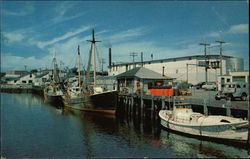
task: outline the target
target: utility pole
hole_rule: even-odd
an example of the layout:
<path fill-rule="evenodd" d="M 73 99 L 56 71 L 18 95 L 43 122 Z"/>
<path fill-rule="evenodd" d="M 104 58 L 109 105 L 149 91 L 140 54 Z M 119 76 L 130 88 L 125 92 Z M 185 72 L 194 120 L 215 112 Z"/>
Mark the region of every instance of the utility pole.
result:
<path fill-rule="evenodd" d="M 226 42 L 220 41 L 214 41 L 220 44 L 220 76 L 222 76 L 222 50 L 223 52 L 222 48 L 222 44 Z"/>
<path fill-rule="evenodd" d="M 129 55 L 133 57 L 133 65 L 135 68 L 134 57 L 138 55 L 139 54 L 135 52 L 131 52 L 133 53 L 129 53 L 131 54 Z"/>
<path fill-rule="evenodd" d="M 143 68 L 143 52 L 141 52 L 141 65 Z"/>
<path fill-rule="evenodd" d="M 206 50 L 207 46 L 210 46 L 210 44 L 206 43 L 201 43 L 199 44 L 204 46 L 205 63 L 205 82 L 207 82 L 207 71 L 209 66 L 207 64 L 207 54 Z"/>

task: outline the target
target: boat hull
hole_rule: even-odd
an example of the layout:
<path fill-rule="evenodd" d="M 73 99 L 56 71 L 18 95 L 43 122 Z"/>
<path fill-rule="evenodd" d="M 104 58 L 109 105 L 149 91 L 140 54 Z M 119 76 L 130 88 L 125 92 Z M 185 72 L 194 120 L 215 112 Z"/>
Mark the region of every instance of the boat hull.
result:
<path fill-rule="evenodd" d="M 83 97 L 79 97 L 71 98 L 63 96 L 63 98 L 62 99 L 64 104 L 67 105 L 76 104 L 80 104 L 84 102 L 84 98 Z"/>
<path fill-rule="evenodd" d="M 61 104 L 62 98 L 60 95 L 52 95 L 45 93 L 44 94 L 44 98 L 45 102 L 50 103 L 57 104 Z"/>
<path fill-rule="evenodd" d="M 107 91 L 107 92 L 95 94 L 89 96 L 90 104 L 91 102 L 91 107 L 94 109 L 104 109 L 108 110 L 111 109 L 115 109 L 117 105 L 118 96 L 118 92 L 116 91 Z"/>
<path fill-rule="evenodd" d="M 243 124 L 247 124 L 243 122 L 239 123 L 235 123 L 222 125 L 208 125 L 204 126 L 200 125 L 193 125 L 176 122 L 165 116 L 163 116 L 163 112 L 161 111 L 160 110 L 159 117 L 160 115 L 161 125 L 164 127 L 171 130 L 195 136 L 210 138 L 226 140 L 245 143 L 247 142 L 248 135 L 248 131 L 246 127 L 246 129 L 233 129 L 237 127 L 238 127 Z"/>

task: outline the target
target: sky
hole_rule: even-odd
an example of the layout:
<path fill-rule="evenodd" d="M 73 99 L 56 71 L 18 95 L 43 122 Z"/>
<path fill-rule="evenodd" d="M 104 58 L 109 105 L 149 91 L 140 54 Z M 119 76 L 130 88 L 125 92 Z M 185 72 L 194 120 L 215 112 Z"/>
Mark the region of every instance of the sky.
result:
<path fill-rule="evenodd" d="M 57 61 L 61 68 L 76 66 L 77 46 L 80 45 L 81 59 L 81 66 L 86 70 L 90 47 L 90 43 L 85 40 L 91 39 L 92 28 L 96 33 L 96 39 L 102 41 L 97 46 L 97 56 L 98 70 L 102 69 L 100 63 L 103 58 L 104 64 L 104 70 L 107 70 L 108 60 L 108 48 L 112 47 L 112 62 L 118 63 L 123 62 L 132 62 L 131 52 L 139 53 L 135 58 L 135 61 L 140 61 L 140 53 L 143 52 L 144 60 L 151 60 L 151 54 L 153 54 L 153 59 L 158 59 L 197 55 L 204 54 L 204 47 L 199 43 L 208 43 L 215 47 L 208 48 L 208 54 L 219 54 L 219 49 L 216 45 L 215 41 L 221 40 L 226 42 L 223 46 L 223 55 L 233 56 L 245 59 L 244 60 L 245 69 L 248 70 L 249 64 L 249 19 L 248 15 L 249 9 L 249 2 L 245 1 L 153 1 L 17 1 L 13 2 L 1 1 L 1 71 L 18 70 L 24 70 L 26 65 L 26 70 L 52 68 L 52 58 L 56 55 Z"/>

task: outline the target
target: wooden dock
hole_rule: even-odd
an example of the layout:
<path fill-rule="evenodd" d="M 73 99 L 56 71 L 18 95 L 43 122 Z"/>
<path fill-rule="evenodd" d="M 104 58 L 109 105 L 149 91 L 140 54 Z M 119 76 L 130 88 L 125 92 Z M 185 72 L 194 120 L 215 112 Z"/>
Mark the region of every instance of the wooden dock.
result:
<path fill-rule="evenodd" d="M 41 86 L 25 85 L 15 85 L 1 84 L 0 87 L 0 92 L 13 93 L 32 93 L 41 94 L 42 96 L 43 92 L 43 87 Z"/>
<path fill-rule="evenodd" d="M 199 112 L 208 115 L 221 115 L 237 117 L 244 118 L 249 118 L 249 108 L 248 101 L 230 101 L 222 100 L 218 101 L 209 99 L 199 98 L 192 96 L 160 96 L 150 95 L 130 94 L 119 94 L 118 100 L 117 113 L 119 115 L 133 115 L 131 116 L 138 115 L 142 117 L 142 118 L 146 116 L 153 118 L 161 109 L 170 109 L 173 107 L 173 103 L 189 103 L 192 107 L 195 112 Z"/>

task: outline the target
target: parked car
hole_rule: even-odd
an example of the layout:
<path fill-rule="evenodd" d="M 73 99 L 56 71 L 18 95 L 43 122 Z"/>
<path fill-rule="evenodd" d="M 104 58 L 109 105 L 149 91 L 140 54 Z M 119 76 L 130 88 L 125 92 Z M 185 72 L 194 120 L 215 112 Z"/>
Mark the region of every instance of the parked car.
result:
<path fill-rule="evenodd" d="M 202 86 L 203 89 L 208 90 L 216 90 L 217 88 L 216 84 L 213 82 L 208 82 L 203 85 Z"/>
<path fill-rule="evenodd" d="M 248 83 L 244 82 L 228 82 L 230 83 L 226 83 L 224 88 L 223 91 L 218 92 L 215 97 L 216 100 L 219 100 L 225 98 L 223 99 L 234 100 L 236 98 L 241 98 L 239 99 L 246 101 L 249 96 L 249 87 Z"/>
<path fill-rule="evenodd" d="M 197 89 L 201 89 L 202 87 L 206 82 L 201 82 L 195 85 L 193 86 Z"/>

